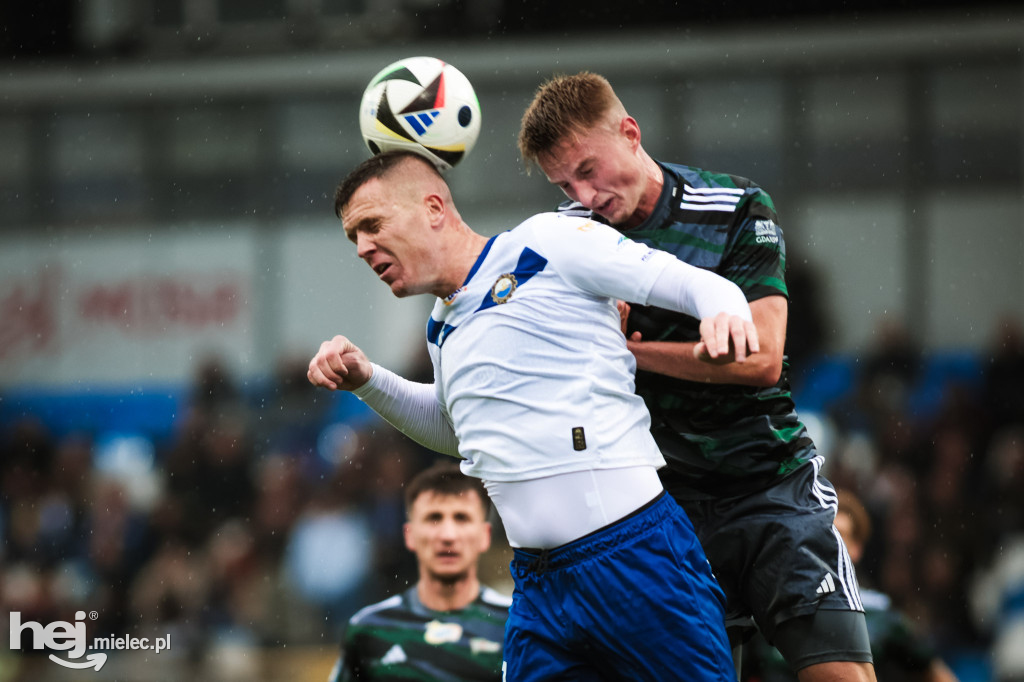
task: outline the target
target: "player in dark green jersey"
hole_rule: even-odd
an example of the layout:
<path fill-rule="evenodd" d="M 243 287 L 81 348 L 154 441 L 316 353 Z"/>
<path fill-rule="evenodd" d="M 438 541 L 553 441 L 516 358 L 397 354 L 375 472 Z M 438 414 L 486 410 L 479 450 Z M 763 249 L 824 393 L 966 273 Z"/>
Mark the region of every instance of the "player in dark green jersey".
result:
<path fill-rule="evenodd" d="M 416 476 L 406 488 L 407 521 L 404 530 L 407 548 L 416 554 L 419 571 L 418 583 L 402 593 L 362 609 L 351 618 L 344 636 L 341 656 L 330 678 L 331 682 L 403 680 L 460 681 L 496 681 L 502 678 L 503 639 L 510 598 L 480 583 L 477 574 L 479 556 L 490 547 L 491 528 L 487 520 L 489 502 L 480 480 L 463 475 L 456 463 L 444 463 L 431 466 Z"/>
<path fill-rule="evenodd" d="M 656 161 L 642 148 L 639 124 L 626 111 L 606 79 L 593 73 L 554 78 L 542 85 L 523 116 L 518 148 L 527 164 L 534 163 L 572 200 L 559 208 L 604 220 L 632 239 L 675 254 L 680 259 L 733 280 L 747 295 L 762 351 L 744 363 L 727 365 L 711 360 L 698 342 L 696 321 L 684 315 L 651 308 L 622 308 L 625 332 L 637 363 L 636 388 L 652 414 L 652 431 L 669 465 L 662 470 L 663 483 L 689 514 L 728 601 L 727 626 L 736 645 L 750 636 L 750 619 L 781 650 L 802 681 L 875 679 L 854 567 L 832 525 L 836 506 L 834 489 L 818 472 L 822 461 L 797 414 L 789 389 L 789 366 L 783 354 L 788 310 L 783 236 L 769 194 L 745 178 Z"/>

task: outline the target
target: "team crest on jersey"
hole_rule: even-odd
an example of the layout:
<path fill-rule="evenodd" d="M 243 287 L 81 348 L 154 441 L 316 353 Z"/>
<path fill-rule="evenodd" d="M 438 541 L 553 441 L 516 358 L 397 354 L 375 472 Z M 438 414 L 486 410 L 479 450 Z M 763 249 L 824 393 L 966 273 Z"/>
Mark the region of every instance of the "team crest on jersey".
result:
<path fill-rule="evenodd" d="M 507 301 L 512 295 L 517 287 L 517 281 L 515 275 L 511 273 L 507 273 L 500 276 L 495 282 L 491 290 L 491 298 L 497 304 L 501 304 Z"/>
<path fill-rule="evenodd" d="M 457 642 L 461 639 L 463 633 L 463 629 L 461 625 L 457 623 L 446 623 L 436 620 L 427 623 L 424 639 L 428 644 L 435 645 Z"/>

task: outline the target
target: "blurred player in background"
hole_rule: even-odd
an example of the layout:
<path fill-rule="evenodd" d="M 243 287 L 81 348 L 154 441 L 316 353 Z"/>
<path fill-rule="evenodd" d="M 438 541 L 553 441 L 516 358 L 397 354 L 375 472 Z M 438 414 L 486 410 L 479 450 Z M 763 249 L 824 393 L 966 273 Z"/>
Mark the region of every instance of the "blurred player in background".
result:
<path fill-rule="evenodd" d="M 957 682 L 957 677 L 925 639 L 918 635 L 904 614 L 894 608 L 890 598 L 885 594 L 869 589 L 862 589 L 862 596 L 876 673 L 879 680 L 886 681 L 905 680 L 909 682 Z M 851 492 L 839 488 L 835 526 L 842 535 L 854 564 L 859 563 L 872 532 L 871 517 L 858 497 Z M 745 652 L 744 679 L 748 682 L 793 682 L 796 678 L 778 652 L 760 637 L 756 637 Z"/>
<path fill-rule="evenodd" d="M 735 345 L 737 361 L 758 350 L 756 336 L 742 292 L 733 283 L 630 240 L 594 221 L 547 213 L 489 239 L 475 232 L 461 219 L 446 183 L 432 164 L 415 154 L 391 152 L 369 158 L 342 181 L 336 193 L 335 208 L 358 254 L 397 295 L 430 294 L 438 297 L 426 328 L 435 384 L 415 384 L 371 363 L 350 340 L 340 336 L 324 343 L 310 363 L 308 376 L 313 385 L 352 391 L 401 431 L 434 450 L 462 458 L 462 471 L 483 480 L 515 553 L 511 567 L 515 589 L 504 642 L 506 680 L 732 680 L 736 676 L 724 626 L 723 597 L 685 513 L 664 491 L 656 470 L 665 463 L 651 436 L 649 414 L 633 388 L 634 362 L 622 336 L 615 299 L 654 303 L 701 318 L 702 345 L 695 351 L 715 359 Z"/>
<path fill-rule="evenodd" d="M 496 681 L 501 679 L 502 645 L 510 598 L 480 583 L 478 576 L 479 557 L 491 546 L 491 524 L 487 521 L 489 502 L 480 480 L 463 475 L 456 463 L 438 463 L 420 472 L 408 484 L 405 491 L 407 519 L 404 529 L 406 547 L 416 556 L 420 580 L 404 592 L 361 610 L 350 619 L 342 645 L 342 655 L 330 678 L 331 682 L 376 681 L 399 679 L 429 679 L 439 681 Z"/>
<path fill-rule="evenodd" d="M 874 678 L 862 606 L 854 570 L 832 523 L 837 502 L 832 487 L 818 472 L 822 461 L 798 416 L 790 393 L 787 363 L 783 355 L 787 317 L 784 243 L 770 196 L 747 179 L 654 160 L 642 147 L 639 124 L 628 114 L 606 79 L 591 72 L 554 78 L 541 86 L 524 114 L 519 135 L 519 149 L 526 164 L 535 164 L 571 199 L 560 207 L 563 212 L 602 220 L 634 240 L 674 254 L 681 260 L 734 281 L 748 298 L 762 350 L 747 362 L 715 365 L 694 359 L 693 346 L 699 339 L 697 319 L 653 305 L 623 307 L 624 329 L 637 362 L 636 388 L 652 414 L 652 433 L 669 464 L 660 474 L 665 487 L 688 512 L 727 598 L 727 625 L 735 647 L 752 634 L 751 619 L 777 645 L 804 682 L 823 680 L 870 680 Z"/>

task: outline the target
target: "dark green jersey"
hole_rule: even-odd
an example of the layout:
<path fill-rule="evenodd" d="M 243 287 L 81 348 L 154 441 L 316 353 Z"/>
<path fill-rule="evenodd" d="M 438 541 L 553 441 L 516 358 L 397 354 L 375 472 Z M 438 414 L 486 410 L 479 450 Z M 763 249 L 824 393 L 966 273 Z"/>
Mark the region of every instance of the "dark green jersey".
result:
<path fill-rule="evenodd" d="M 403 680 L 438 681 L 495 681 L 501 679 L 504 628 L 511 599 L 485 586 L 478 598 L 464 609 L 450 612 L 434 611 L 422 605 L 415 586 L 404 592 L 361 610 L 349 620 L 342 646 L 342 654 L 331 677 L 331 682 Z"/>
<path fill-rule="evenodd" d="M 782 375 L 775 386 L 766 388 L 692 382 L 643 371 L 636 373 L 636 392 L 643 397 L 652 416 L 652 432 L 668 463 L 662 474 L 667 489 L 679 500 L 716 498 L 761 490 L 779 477 L 786 476 L 814 456 L 813 445 L 797 415 L 789 386 L 789 364 L 784 358 Z M 785 283 L 785 245 L 770 195 L 747 179 L 679 165 L 662 164 L 665 183 L 654 211 L 640 226 L 622 232 L 631 239 L 671 253 L 687 263 L 718 274 L 738 284 L 750 302 L 771 295 L 788 295 Z M 677 312 L 634 305 L 629 318 L 629 332 L 640 331 L 644 340 L 699 341 L 699 320 Z M 578 214 L 580 204 L 564 204 L 561 210 Z"/>

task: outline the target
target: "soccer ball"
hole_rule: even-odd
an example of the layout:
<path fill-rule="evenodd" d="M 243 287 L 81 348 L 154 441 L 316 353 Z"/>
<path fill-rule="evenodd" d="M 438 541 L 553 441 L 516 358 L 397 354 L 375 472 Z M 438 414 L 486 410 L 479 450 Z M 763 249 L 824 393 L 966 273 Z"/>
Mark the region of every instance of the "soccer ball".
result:
<path fill-rule="evenodd" d="M 481 117 L 478 99 L 469 80 L 453 66 L 433 57 L 420 56 L 400 60 L 386 67 L 373 77 L 363 94 L 359 113 L 360 130 L 367 147 L 373 154 L 395 149 L 414 151 L 428 157 L 442 172 L 458 164 L 473 148 L 480 131 Z"/>

